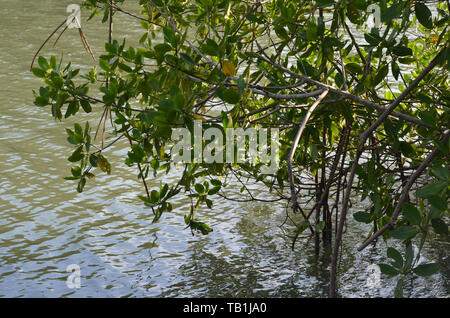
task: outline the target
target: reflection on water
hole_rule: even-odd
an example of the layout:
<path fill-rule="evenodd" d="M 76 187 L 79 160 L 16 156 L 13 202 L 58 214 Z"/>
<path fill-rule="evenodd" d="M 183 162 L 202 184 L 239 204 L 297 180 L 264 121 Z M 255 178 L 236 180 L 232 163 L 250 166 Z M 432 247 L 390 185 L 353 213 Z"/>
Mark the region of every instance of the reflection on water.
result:
<path fill-rule="evenodd" d="M 0 9 L 0 94 L 2 102 L 0 108 L 0 297 L 48 297 L 75 296 L 112 297 L 141 296 L 180 297 L 195 296 L 226 297 L 323 297 L 327 295 L 329 261 L 324 255 L 316 262 L 312 244 L 306 238 L 298 242 L 294 253 L 290 249 L 290 241 L 279 226 L 284 222 L 284 207 L 274 204 L 219 202 L 210 211 L 202 210 L 201 214 L 215 230 L 208 236 L 192 236 L 184 226 L 183 216 L 189 203 L 181 197 L 173 201 L 174 211 L 165 215 L 158 224 L 152 224 L 152 214 L 134 199 L 143 189 L 133 170 L 120 163 L 111 176 L 100 175 L 88 184 L 83 194 L 77 194 L 73 183 L 63 180 L 70 168 L 66 159 L 70 149 L 63 130 L 71 125 L 71 119 L 62 123 L 53 121 L 48 111 L 33 106 L 31 91 L 42 84 L 28 72 L 32 56 L 44 39 L 66 16 L 65 9 L 72 1 L 25 1 L 3 0 Z M 350 224 L 354 233 L 343 248 L 341 291 L 343 296 L 392 296 L 393 281 L 383 280 L 381 290 L 370 290 L 365 287 L 368 265 L 386 260 L 374 249 L 369 248 L 361 254 L 354 253 L 354 246 L 364 238 L 365 228 Z M 434 297 L 448 297 L 450 268 L 447 243 L 435 240 L 424 257 L 442 263 L 443 272 L 428 279 L 412 277 L 407 281 L 407 288 L 415 287 L 413 296 Z M 84 51 L 76 30 L 68 30 L 55 49 L 45 48 L 43 53 L 62 55 L 84 71 L 95 63 Z M 107 27 L 84 21 L 83 27 L 96 56 L 101 55 Z M 115 22 L 115 34 L 118 39 L 126 37 L 131 44 L 139 37 L 139 24 L 125 15 Z M 68 274 L 65 269 L 71 264 L 79 264 L 81 271 L 81 289 L 69 289 L 66 284 Z M 123 162 L 126 144 L 118 142 L 109 153 L 110 161 Z M 101 109 L 95 109 L 92 115 L 84 115 L 82 121 L 97 117 Z M 179 171 L 164 179 L 175 181 Z M 160 177 L 150 181 L 153 186 L 158 186 Z"/>

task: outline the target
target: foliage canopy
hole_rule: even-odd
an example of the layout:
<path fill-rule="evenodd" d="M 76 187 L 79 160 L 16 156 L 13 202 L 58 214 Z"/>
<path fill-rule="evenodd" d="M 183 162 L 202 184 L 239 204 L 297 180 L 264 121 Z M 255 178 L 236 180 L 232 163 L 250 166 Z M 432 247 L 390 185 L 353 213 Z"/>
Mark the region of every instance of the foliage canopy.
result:
<path fill-rule="evenodd" d="M 125 9 L 125 0 L 85 0 L 82 7 L 109 24 L 110 35 L 97 67 L 82 75 L 70 65 L 58 64 L 56 58 L 39 57 L 32 71 L 46 83 L 35 94 L 35 105 L 50 109 L 53 117 L 59 120 L 101 108 L 101 118 L 94 135 L 112 134 L 112 142 L 107 143 L 103 138 L 93 138 L 89 122 L 66 130 L 73 150 L 68 160 L 73 163 L 69 180 L 76 180 L 79 193 L 96 173 L 114 173 L 113 166 L 107 159 L 107 149 L 119 139 L 126 138 L 131 146 L 124 163 L 137 167 L 138 177 L 144 182 L 145 194 L 139 197 L 154 215 L 154 223 L 166 212 L 172 211 L 171 199 L 178 194 L 192 197 L 192 207 L 185 215 L 185 222 L 193 232 L 207 234 L 213 230 L 196 215 L 198 211 L 214 208 L 214 201 L 220 199 L 273 202 L 285 201 L 287 220 L 293 227 L 293 248 L 298 236 L 304 232 L 314 236 L 317 252 L 321 243 L 332 246 L 330 297 L 336 296 L 337 259 L 350 204 L 357 200 L 369 202 L 365 210 L 356 212 L 350 217 L 371 227 L 359 251 L 378 238 L 403 240 L 406 244 L 404 252 L 389 247 L 386 254 L 394 262 L 380 265 L 382 272 L 389 276 L 403 275 L 411 272 L 425 277 L 439 270 L 436 264 L 418 264 L 410 243 L 413 238 L 420 238 L 420 249 L 428 236 L 449 234 L 446 220 L 450 179 L 449 164 L 449 101 L 448 73 L 450 69 L 449 26 L 449 1 L 421 1 L 319 0 L 315 1 L 271 0 L 236 1 L 232 0 L 139 0 L 140 12 L 130 12 Z M 175 127 L 186 127 L 193 133 L 195 120 L 202 120 L 202 128 L 275 127 L 280 129 L 278 170 L 272 174 L 261 173 L 261 164 L 249 161 L 241 163 L 187 163 L 177 184 L 163 184 L 157 189 L 148 188 L 146 181 L 153 173 L 164 174 L 173 169 L 171 133 Z M 131 15 L 140 21 L 142 34 L 138 47 L 128 46 L 125 41 L 113 38 L 112 23 L 123 14 Z M 241 186 L 242 200 L 227 195 L 228 177 Z M 266 188 L 272 197 L 255 194 L 245 185 L 253 181 Z M 403 276 L 398 280 L 395 295 L 402 296 Z M 99 93 L 89 94 L 89 88 L 99 88 Z M 374 17 L 375 26 L 369 26 Z"/>

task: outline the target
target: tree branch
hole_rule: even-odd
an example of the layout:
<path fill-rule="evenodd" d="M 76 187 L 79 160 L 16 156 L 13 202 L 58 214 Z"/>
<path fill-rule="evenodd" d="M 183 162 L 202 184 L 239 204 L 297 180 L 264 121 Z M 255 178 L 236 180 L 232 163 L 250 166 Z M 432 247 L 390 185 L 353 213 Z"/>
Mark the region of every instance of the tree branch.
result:
<path fill-rule="evenodd" d="M 409 192 L 412 186 L 417 179 L 422 173 L 425 169 L 433 160 L 440 151 L 438 147 L 435 147 L 434 149 L 426 158 L 422 163 L 408 179 L 399 198 L 398 202 L 391 217 L 390 221 L 361 245 L 356 250 L 361 251 L 366 247 L 378 237 L 383 234 L 386 230 L 395 228 L 395 223 L 399 216 L 400 212 L 402 208 L 402 204 L 407 200 Z M 445 144 L 449 139 L 450 135 L 450 130 L 448 130 L 443 138 L 441 142 Z"/>
<path fill-rule="evenodd" d="M 301 125 L 294 140 L 293 145 L 289 154 L 287 162 L 287 167 L 289 176 L 289 180 L 291 193 L 291 199 L 294 213 L 296 213 L 298 209 L 298 205 L 293 175 L 292 165 L 292 161 L 297 147 L 303 132 L 310 117 L 315 109 L 326 96 L 328 94 L 328 90 L 324 90 L 313 105 L 309 109 L 301 124 Z M 303 215 L 305 218 L 306 220 L 306 215 Z"/>

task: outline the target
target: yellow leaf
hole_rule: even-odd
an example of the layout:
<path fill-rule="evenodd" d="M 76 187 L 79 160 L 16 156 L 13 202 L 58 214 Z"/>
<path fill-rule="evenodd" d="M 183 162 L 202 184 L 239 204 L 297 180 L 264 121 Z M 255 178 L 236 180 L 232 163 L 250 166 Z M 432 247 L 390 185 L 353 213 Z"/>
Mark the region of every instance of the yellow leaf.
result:
<path fill-rule="evenodd" d="M 439 37 L 438 35 L 435 36 L 430 38 L 430 42 L 433 43 L 438 41 Z"/>
<path fill-rule="evenodd" d="M 206 119 L 202 116 L 197 114 L 193 114 L 194 119 L 201 120 L 202 122 L 206 122 Z"/>
<path fill-rule="evenodd" d="M 232 77 L 235 76 L 236 72 L 235 67 L 233 63 L 229 61 L 224 61 L 222 66 L 222 70 L 224 74 L 228 77 Z"/>

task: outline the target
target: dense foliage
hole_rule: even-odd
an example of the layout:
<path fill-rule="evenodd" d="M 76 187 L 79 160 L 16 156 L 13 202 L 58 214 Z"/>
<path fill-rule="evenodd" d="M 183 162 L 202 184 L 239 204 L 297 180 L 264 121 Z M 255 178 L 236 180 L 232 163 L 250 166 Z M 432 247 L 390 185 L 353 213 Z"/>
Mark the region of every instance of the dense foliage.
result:
<path fill-rule="evenodd" d="M 35 94 L 35 105 L 48 109 L 57 120 L 102 108 L 100 122 L 92 132 L 89 124 L 76 124 L 66 132 L 74 150 L 68 159 L 73 165 L 69 179 L 77 181 L 77 191 L 82 192 L 88 180 L 98 173 L 113 173 L 114 165 L 107 160 L 107 148 L 119 139 L 128 139 L 130 148 L 124 163 L 135 168 L 145 187 L 141 199 L 157 222 L 164 213 L 172 211 L 171 199 L 178 194 L 191 197 L 192 207 L 185 215 L 185 221 L 194 233 L 207 234 L 213 230 L 201 220 L 201 211 L 214 208 L 214 201 L 221 199 L 243 201 L 286 202 L 286 223 L 292 225 L 293 249 L 299 235 L 313 235 L 317 254 L 321 244 L 331 247 L 330 297 L 336 296 L 337 262 L 350 203 L 365 200 L 367 208 L 349 216 L 372 227 L 359 250 L 380 238 L 405 241 L 405 251 L 388 248 L 387 255 L 394 262 L 380 265 L 382 272 L 389 276 L 404 275 L 410 272 L 424 276 L 433 274 L 440 269 L 436 264 L 418 264 L 410 240 L 417 238 L 421 249 L 426 239 L 438 235 L 447 235 L 448 197 L 450 187 L 449 156 L 449 101 L 448 72 L 450 68 L 449 27 L 449 1 L 390 1 L 350 0 L 330 1 L 258 0 L 246 1 L 224 0 L 139 0 L 140 12 L 127 12 L 125 0 L 85 0 L 82 7 L 109 24 L 110 34 L 97 67 L 82 75 L 70 65 L 58 64 L 56 58 L 39 57 L 31 70 L 46 83 Z M 230 127 L 279 128 L 279 168 L 273 173 L 263 173 L 261 161 L 183 163 L 183 171 L 178 183 L 149 188 L 146 181 L 154 174 L 164 174 L 174 168 L 171 150 L 175 140 L 170 139 L 174 128 L 185 127 L 194 133 L 194 120 L 201 120 L 203 130 L 213 127 L 223 130 Z M 139 47 L 129 46 L 112 32 L 113 19 L 120 19 L 123 13 L 140 20 L 142 31 Z M 226 187 L 230 183 L 241 185 L 242 198 L 228 197 Z M 253 193 L 246 185 L 252 182 L 267 188 L 267 193 Z M 403 280 L 399 278 L 395 294 L 401 297 Z M 89 94 L 89 88 L 99 88 L 99 94 Z"/>

